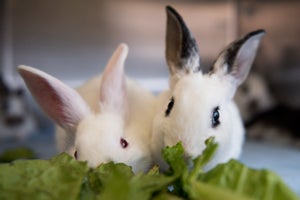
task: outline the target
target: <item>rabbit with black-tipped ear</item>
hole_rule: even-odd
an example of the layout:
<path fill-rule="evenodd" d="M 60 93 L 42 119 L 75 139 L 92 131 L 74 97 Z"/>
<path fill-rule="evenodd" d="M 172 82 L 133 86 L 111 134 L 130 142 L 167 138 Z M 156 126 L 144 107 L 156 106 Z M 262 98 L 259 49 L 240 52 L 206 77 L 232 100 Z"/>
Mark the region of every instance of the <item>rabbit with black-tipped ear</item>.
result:
<path fill-rule="evenodd" d="M 60 151 L 67 152 L 79 160 L 83 160 L 87 161 L 89 166 L 95 167 L 102 163 L 110 162 L 123 163 L 132 166 L 134 172 L 145 171 L 150 167 L 151 163 L 150 144 L 149 145 L 150 133 L 153 111 L 151 104 L 154 98 L 151 93 L 140 87 L 133 81 L 125 77 L 124 70 L 124 63 L 128 53 L 128 46 L 122 43 L 113 54 L 104 71 L 101 77 L 97 77 L 90 80 L 76 90 L 68 86 L 59 80 L 39 70 L 25 66 L 19 66 L 18 70 L 34 98 L 47 115 L 59 125 L 57 133 L 57 144 Z"/>
<path fill-rule="evenodd" d="M 185 150 L 185 156 L 189 158 L 194 158 L 202 153 L 205 148 L 205 140 L 211 136 L 214 136 L 216 141 L 219 145 L 217 152 L 205 169 L 209 169 L 219 163 L 225 162 L 232 158 L 238 158 L 241 152 L 244 139 L 244 130 L 241 118 L 238 110 L 233 100 L 233 97 L 238 86 L 245 80 L 255 58 L 261 39 L 265 33 L 262 29 L 250 33 L 240 39 L 233 42 L 220 53 L 210 70 L 208 74 L 203 74 L 201 70 L 200 59 L 197 43 L 180 15 L 172 8 L 168 6 L 166 9 L 167 14 L 166 57 L 170 75 L 170 89 L 164 92 L 158 97 L 157 104 L 157 113 L 154 118 L 151 145 L 155 162 L 159 164 L 163 171 L 168 167 L 161 157 L 161 149 L 167 146 L 171 146 L 181 141 Z"/>

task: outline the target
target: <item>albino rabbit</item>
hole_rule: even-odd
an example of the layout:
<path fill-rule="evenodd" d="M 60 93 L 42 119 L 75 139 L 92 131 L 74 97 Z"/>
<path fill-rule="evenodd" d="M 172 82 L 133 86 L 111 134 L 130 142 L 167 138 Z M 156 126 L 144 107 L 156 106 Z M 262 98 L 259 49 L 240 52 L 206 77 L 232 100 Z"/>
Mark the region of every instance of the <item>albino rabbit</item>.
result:
<path fill-rule="evenodd" d="M 219 163 L 228 161 L 231 158 L 238 158 L 241 152 L 244 136 L 244 128 L 237 107 L 233 101 L 233 97 L 238 86 L 245 80 L 253 62 L 261 39 L 264 34 L 263 30 L 254 31 L 248 34 L 244 37 L 232 43 L 221 52 L 210 70 L 208 74 L 203 74 L 201 70 L 199 54 L 197 44 L 194 38 L 181 17 L 173 8 L 167 7 L 166 57 L 170 73 L 170 90 L 163 93 L 158 97 L 157 115 L 154 118 L 151 145 L 155 162 L 159 164 L 163 171 L 168 167 L 161 157 L 161 149 L 166 146 L 172 146 L 181 140 L 184 147 L 186 157 L 193 158 L 201 154 L 205 147 L 205 140 L 211 136 L 214 136 L 219 145 L 218 149 L 214 157 L 205 168 L 208 169 Z"/>
<path fill-rule="evenodd" d="M 86 160 L 91 167 L 95 167 L 102 163 L 111 161 L 116 162 L 121 162 L 126 164 L 132 166 L 134 172 L 147 170 L 151 164 L 150 144 L 149 144 L 153 114 L 153 109 L 151 105 L 153 98 L 152 94 L 141 88 L 134 81 L 125 78 L 124 71 L 124 62 L 128 53 L 128 48 L 126 44 L 121 44 L 114 53 L 105 69 L 101 78 L 99 77 L 92 79 L 82 86 L 76 91 L 55 78 L 39 70 L 24 66 L 20 66 L 18 69 L 32 94 L 41 107 L 60 127 L 57 133 L 57 137 L 58 147 L 60 151 L 65 151 L 72 155 L 79 160 Z"/>

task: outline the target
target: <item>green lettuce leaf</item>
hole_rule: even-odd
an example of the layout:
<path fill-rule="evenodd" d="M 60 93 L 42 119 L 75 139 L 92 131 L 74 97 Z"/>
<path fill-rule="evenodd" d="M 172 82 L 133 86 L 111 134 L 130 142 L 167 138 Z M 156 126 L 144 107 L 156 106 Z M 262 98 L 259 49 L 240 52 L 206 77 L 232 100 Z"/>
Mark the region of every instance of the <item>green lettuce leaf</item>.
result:
<path fill-rule="evenodd" d="M 212 184 L 208 184 L 204 182 L 199 181 L 191 180 L 188 191 L 189 199 L 197 199 L 214 200 L 218 200 L 222 199 L 223 200 L 255 200 L 243 194 L 236 193 L 230 190 L 225 189 L 221 187 L 216 187 L 216 186 Z"/>
<path fill-rule="evenodd" d="M 2 164 L 0 168 L 0 199 L 72 199 L 76 199 L 78 195 L 82 184 L 82 180 L 88 170 L 86 163 L 82 162 L 78 162 L 74 160 L 69 156 L 65 154 L 62 154 L 48 161 L 44 160 L 22 160 L 7 164 Z"/>
<path fill-rule="evenodd" d="M 7 150 L 0 155 L 0 163 L 8 163 L 18 159 L 33 159 L 35 158 L 35 154 L 34 153 L 30 148 L 24 147 L 20 147 L 16 148 Z"/>
<path fill-rule="evenodd" d="M 193 160 L 193 166 L 191 169 L 187 166 L 190 161 L 185 161 L 183 157 L 183 149 L 181 144 L 179 142 L 176 146 L 166 148 L 163 152 L 164 157 L 170 166 L 171 171 L 176 178 L 172 185 L 172 189 L 169 193 L 188 199 L 207 199 L 212 200 L 216 199 L 243 200 L 257 200 L 255 199 L 272 200 L 288 199 L 295 200 L 300 198 L 285 185 L 283 181 L 274 173 L 268 170 L 257 170 L 251 169 L 236 160 L 232 160 L 227 163 L 218 165 L 213 169 L 208 172 L 204 172 L 203 168 L 210 160 L 213 156 L 218 146 L 215 142 L 213 138 L 209 138 L 206 142 L 206 148 L 200 156 Z"/>
<path fill-rule="evenodd" d="M 249 168 L 241 163 L 235 160 L 231 160 L 227 163 L 218 165 L 218 166 L 206 173 L 201 174 L 199 178 L 199 182 L 203 182 L 215 187 L 221 188 L 247 197 L 255 199 L 270 200 L 274 200 L 299 199 L 299 197 L 290 190 L 278 175 L 268 170 L 257 170 Z"/>
<path fill-rule="evenodd" d="M 193 160 L 184 159 L 184 150 L 180 142 L 172 147 L 168 147 L 163 150 L 163 155 L 170 168 L 167 172 L 160 172 L 156 165 L 146 173 L 142 173 L 134 174 L 128 165 L 117 163 L 110 163 L 102 164 L 96 168 L 89 168 L 86 162 L 77 161 L 67 154 L 61 154 L 49 160 L 20 160 L 7 164 L 0 164 L 0 199 L 80 199 L 84 200 L 111 199 L 153 199 L 157 200 L 166 199 L 175 200 L 184 199 L 227 200 L 249 200 L 264 199 L 262 200 L 274 199 L 295 200 L 300 198 L 294 192 L 290 190 L 278 176 L 272 172 L 267 170 L 257 170 L 251 169 L 236 160 L 232 160 L 227 163 L 221 164 L 206 173 L 203 168 L 210 160 L 218 147 L 213 138 L 209 138 L 206 142 L 207 147 L 200 156 Z"/>
<path fill-rule="evenodd" d="M 91 191 L 95 194 L 94 196 L 89 194 L 89 198 L 81 198 L 84 199 L 125 199 L 150 199 L 155 192 L 159 192 L 162 190 L 167 190 L 167 186 L 171 184 L 173 180 L 173 177 L 168 177 L 158 172 L 158 168 L 156 166 L 147 173 L 141 173 L 134 175 L 130 167 L 123 164 L 106 163 L 100 166 L 91 172 L 89 176 L 89 191 Z M 85 193 L 87 190 L 85 187 Z"/>
<path fill-rule="evenodd" d="M 186 161 L 184 159 L 184 150 L 182 145 L 180 141 L 179 143 L 172 147 L 167 147 L 162 150 L 163 157 L 165 160 L 169 165 L 170 169 L 169 173 L 179 176 L 184 173 L 187 169 Z"/>

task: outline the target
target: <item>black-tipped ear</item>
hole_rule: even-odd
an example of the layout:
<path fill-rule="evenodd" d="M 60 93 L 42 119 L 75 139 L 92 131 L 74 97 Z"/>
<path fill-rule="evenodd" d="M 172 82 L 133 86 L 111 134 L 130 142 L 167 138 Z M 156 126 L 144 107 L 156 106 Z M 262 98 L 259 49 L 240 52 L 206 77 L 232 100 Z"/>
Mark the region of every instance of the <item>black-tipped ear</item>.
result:
<path fill-rule="evenodd" d="M 221 52 L 214 64 L 212 68 L 210 73 L 216 73 L 222 76 L 229 76 L 231 81 L 233 82 L 236 87 L 240 85 L 246 78 L 254 61 L 261 39 L 265 34 L 265 30 L 258 30 L 249 33 L 242 38 L 233 42 L 226 48 Z"/>
<path fill-rule="evenodd" d="M 200 60 L 198 48 L 197 44 L 195 40 L 182 18 L 177 12 L 176 10 L 169 6 L 166 7 L 167 17 L 166 43 L 166 57 L 169 68 L 171 75 L 178 73 L 187 73 L 196 72 L 200 70 Z"/>

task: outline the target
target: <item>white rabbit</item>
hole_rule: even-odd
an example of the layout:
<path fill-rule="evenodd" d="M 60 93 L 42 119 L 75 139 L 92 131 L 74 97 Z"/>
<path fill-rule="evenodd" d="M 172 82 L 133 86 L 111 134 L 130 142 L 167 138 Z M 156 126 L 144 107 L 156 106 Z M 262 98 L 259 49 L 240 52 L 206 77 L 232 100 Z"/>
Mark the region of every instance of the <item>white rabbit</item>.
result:
<path fill-rule="evenodd" d="M 154 118 L 151 145 L 155 162 L 159 164 L 163 171 L 168 167 L 161 157 L 161 149 L 166 146 L 171 146 L 181 141 L 185 151 L 185 157 L 194 158 L 202 153 L 205 148 L 205 140 L 211 136 L 214 136 L 216 141 L 219 145 L 218 149 L 214 157 L 205 168 L 209 169 L 219 163 L 227 161 L 232 158 L 238 158 L 241 152 L 244 136 L 244 129 L 238 109 L 233 101 L 233 97 L 238 86 L 245 80 L 253 62 L 261 39 L 264 34 L 263 30 L 254 31 L 248 34 L 244 37 L 232 43 L 221 52 L 210 70 L 208 74 L 203 74 L 201 70 L 199 53 L 197 43 L 181 17 L 173 8 L 167 7 L 166 57 L 169 68 L 170 76 L 170 90 L 166 91 L 159 96 L 157 102 L 157 113 Z"/>
<path fill-rule="evenodd" d="M 124 72 L 124 62 L 128 53 L 128 46 L 122 43 L 113 54 L 101 77 L 97 77 L 87 82 L 76 91 L 55 78 L 41 71 L 25 66 L 19 66 L 18 69 L 33 96 L 41 107 L 60 127 L 57 133 L 58 150 L 67 152 L 79 160 L 87 160 L 89 167 L 95 167 L 102 163 L 111 161 L 124 163 L 131 166 L 134 172 L 143 171 L 147 170 L 151 164 L 150 139 L 151 127 L 153 116 L 153 109 L 150 104 L 154 101 L 152 94 L 140 87 L 134 82 L 125 77 Z"/>

